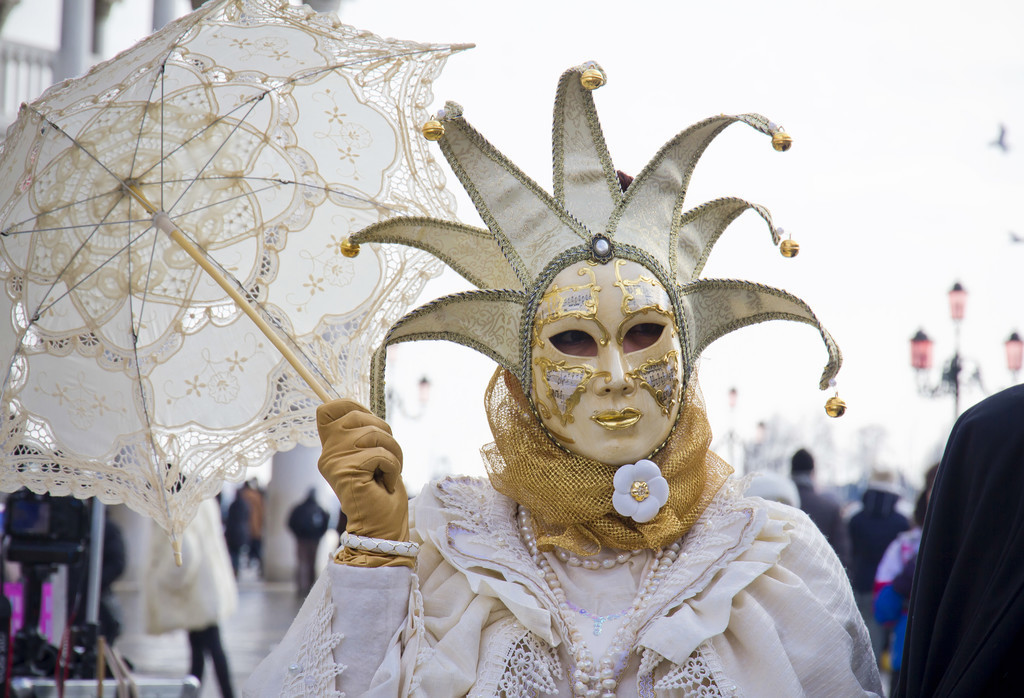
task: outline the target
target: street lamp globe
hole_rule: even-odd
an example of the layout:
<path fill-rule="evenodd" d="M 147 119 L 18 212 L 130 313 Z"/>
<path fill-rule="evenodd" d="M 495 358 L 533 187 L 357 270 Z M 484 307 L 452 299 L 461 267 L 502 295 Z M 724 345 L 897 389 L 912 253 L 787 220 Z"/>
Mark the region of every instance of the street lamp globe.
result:
<path fill-rule="evenodd" d="M 1015 382 L 1018 373 L 1022 366 L 1022 358 L 1024 358 L 1024 342 L 1015 330 L 1010 336 L 1005 343 L 1006 356 L 1008 368 L 1013 376 Z"/>
<path fill-rule="evenodd" d="M 951 318 L 955 321 L 959 321 L 963 319 L 966 305 L 967 293 L 964 287 L 957 281 L 948 293 Z"/>
<path fill-rule="evenodd" d="M 911 364 L 913 368 L 920 371 L 929 369 L 932 364 L 932 355 L 933 341 L 921 330 L 920 330 L 910 339 L 911 351 Z"/>

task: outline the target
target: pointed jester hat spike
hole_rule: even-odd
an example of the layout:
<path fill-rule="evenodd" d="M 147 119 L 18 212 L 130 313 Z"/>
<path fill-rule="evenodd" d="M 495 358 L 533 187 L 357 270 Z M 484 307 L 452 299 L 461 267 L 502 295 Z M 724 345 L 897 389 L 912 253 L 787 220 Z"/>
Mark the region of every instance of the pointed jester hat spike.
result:
<path fill-rule="evenodd" d="M 684 385 L 701 353 L 712 341 L 742 327 L 770 320 L 789 320 L 810 324 L 820 332 L 829 356 L 818 387 L 826 389 L 841 365 L 840 350 L 805 302 L 784 291 L 749 281 L 698 279 L 714 244 L 733 220 L 749 209 L 763 219 L 775 246 L 782 238 L 765 207 L 737 198 L 721 198 L 684 211 L 683 204 L 694 165 L 713 139 L 732 123 L 743 123 L 771 137 L 776 150 L 787 150 L 792 140 L 782 129 L 758 114 L 718 115 L 691 126 L 666 143 L 624 192 L 609 156 L 593 101 L 592 90 L 604 84 L 604 71 L 593 62 L 567 70 L 559 80 L 554 109 L 553 140 L 554 194 L 550 196 L 467 123 L 459 105 L 451 102 L 424 129 L 425 137 L 436 141 L 485 222 L 487 229 L 427 218 L 393 218 L 359 231 L 347 243 L 352 252 L 366 242 L 403 244 L 431 252 L 479 289 L 443 297 L 411 312 L 394 325 L 372 360 L 372 409 L 383 416 L 384 359 L 387 346 L 411 340 L 440 339 L 464 344 L 489 356 L 514 375 L 529 394 L 533 322 L 545 290 L 560 271 L 582 260 L 602 265 L 613 259 L 632 260 L 650 271 L 669 293 L 682 346 L 682 373 Z"/>

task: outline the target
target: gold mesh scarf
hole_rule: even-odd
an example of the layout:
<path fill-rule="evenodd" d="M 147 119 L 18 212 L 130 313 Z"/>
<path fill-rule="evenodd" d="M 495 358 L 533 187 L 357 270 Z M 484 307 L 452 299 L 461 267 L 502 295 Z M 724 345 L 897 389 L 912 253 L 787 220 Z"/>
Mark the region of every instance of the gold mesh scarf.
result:
<path fill-rule="evenodd" d="M 482 449 L 490 481 L 496 490 L 531 510 L 539 548 L 546 549 L 556 546 L 583 555 L 594 555 L 601 547 L 627 550 L 659 548 L 672 543 L 690 529 L 732 471 L 732 467 L 709 450 L 711 431 L 695 375 L 690 376 L 679 418 L 664 447 L 650 457 L 660 468 L 670 487 L 669 500 L 654 519 L 641 525 L 616 513 L 612 505 L 613 477 L 617 468 L 565 451 L 550 438 L 531 411 L 517 379 L 500 367 L 491 378 L 485 397 L 485 406 L 495 441 Z"/>

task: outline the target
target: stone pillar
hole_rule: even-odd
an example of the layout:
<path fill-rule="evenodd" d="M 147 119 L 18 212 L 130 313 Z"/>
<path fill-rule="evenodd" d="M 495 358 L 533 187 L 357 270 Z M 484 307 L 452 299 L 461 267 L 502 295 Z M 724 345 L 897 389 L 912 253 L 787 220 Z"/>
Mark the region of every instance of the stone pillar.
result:
<path fill-rule="evenodd" d="M 340 9 L 341 0 L 306 0 L 305 4 L 309 5 L 313 9 L 318 12 L 333 12 L 338 13 Z"/>
<path fill-rule="evenodd" d="M 294 538 L 287 526 L 287 520 L 292 508 L 305 498 L 311 488 L 316 489 L 318 502 L 333 515 L 340 508 L 333 491 L 320 475 L 317 466 L 320 449 L 298 446 L 290 451 L 277 453 L 273 456 L 270 482 L 267 486 L 264 539 L 263 543 L 264 577 L 268 582 L 291 582 L 295 580 L 296 566 L 296 548 Z M 326 564 L 337 542 L 337 537 L 330 530 L 321 542 L 318 557 Z"/>
<path fill-rule="evenodd" d="M 54 71 L 54 81 L 58 82 L 65 79 L 82 75 L 92 64 L 91 47 L 93 36 L 94 0 L 62 0 L 61 30 L 60 45 Z"/>
<path fill-rule="evenodd" d="M 174 7 L 176 3 L 172 0 L 154 0 L 153 5 L 152 28 L 154 32 L 160 29 L 177 17 Z"/>

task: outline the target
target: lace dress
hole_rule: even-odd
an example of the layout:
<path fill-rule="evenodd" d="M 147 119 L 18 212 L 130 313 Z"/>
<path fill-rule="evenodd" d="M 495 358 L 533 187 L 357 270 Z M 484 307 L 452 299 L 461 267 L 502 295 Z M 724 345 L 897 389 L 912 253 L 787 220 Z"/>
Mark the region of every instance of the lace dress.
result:
<path fill-rule="evenodd" d="M 647 552 L 595 570 L 570 565 L 553 553 L 544 555 L 559 584 L 553 585 L 524 543 L 514 502 L 496 493 L 486 480 L 461 478 L 438 481 L 419 496 L 412 509 L 414 538 L 423 543 L 415 573 L 405 568 L 359 569 L 328 565 L 283 642 L 246 683 L 245 695 L 367 695 L 572 696 L 578 689 L 580 644 L 597 660 L 616 641 L 627 650 L 606 679 L 586 686 L 594 696 L 606 691 L 618 696 L 881 695 L 881 687 L 869 641 L 843 570 L 823 537 L 799 510 L 741 495 L 745 482 L 728 482 L 672 555 Z"/>

